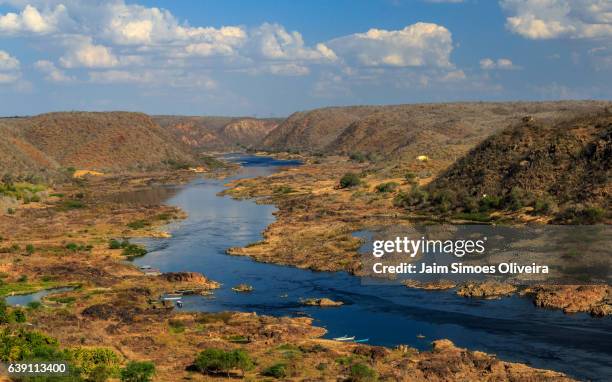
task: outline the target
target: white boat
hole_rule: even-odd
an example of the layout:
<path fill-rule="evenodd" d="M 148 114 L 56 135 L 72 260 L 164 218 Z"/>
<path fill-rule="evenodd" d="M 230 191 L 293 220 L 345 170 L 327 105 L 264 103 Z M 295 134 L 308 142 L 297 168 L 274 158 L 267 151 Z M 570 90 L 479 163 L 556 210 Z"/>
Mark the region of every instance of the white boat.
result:
<path fill-rule="evenodd" d="M 355 340 L 355 336 L 352 336 L 350 337 L 346 335 L 345 336 L 334 338 L 333 339 L 333 340 L 338 341 L 351 341 Z"/>

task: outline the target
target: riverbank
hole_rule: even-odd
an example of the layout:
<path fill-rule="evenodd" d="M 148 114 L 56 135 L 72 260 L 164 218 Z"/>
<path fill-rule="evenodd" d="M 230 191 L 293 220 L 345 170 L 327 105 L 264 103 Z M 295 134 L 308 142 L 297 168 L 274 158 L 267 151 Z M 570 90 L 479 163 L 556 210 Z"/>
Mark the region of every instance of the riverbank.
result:
<path fill-rule="evenodd" d="M 3 247 L 9 249 L 1 258 L 5 291 L 27 286 L 33 290 L 69 284 L 78 285 L 77 289 L 45 297 L 41 306 L 27 308 L 27 323 L 10 325 L 44 332 L 57 338 L 64 347 L 106 347 L 112 349 L 124 360 L 153 360 L 158 370 L 157 379 L 162 381 L 189 378 L 195 380 L 211 379 L 189 369 L 198 352 L 205 348 L 225 349 L 244 349 L 255 362 L 255 367 L 246 373 L 246 377 L 259 379 L 270 366 L 286 364 L 287 377 L 294 380 L 349 377 L 354 370 L 371 370 L 382 379 L 430 380 L 435 379 L 473 379 L 560 380 L 562 374 L 501 361 L 490 355 L 459 349 L 444 341 L 436 343 L 432 351 L 419 351 L 410 347 L 386 348 L 324 340 L 325 329 L 314 326 L 311 318 L 272 317 L 245 313 L 186 313 L 176 309 L 160 306 L 158 297 L 165 292 L 186 287 L 183 277 L 146 276 L 131 264 L 127 263 L 121 249 L 109 249 L 110 239 L 141 237 L 163 237 L 159 228 L 173 221 L 179 221 L 186 216 L 179 208 L 161 204 L 175 189 L 163 186 L 159 180 L 138 178 L 133 180 L 122 178 L 115 182 L 81 184 L 78 189 L 68 188 L 53 191 L 65 195 L 39 207 L 17 210 L 13 216 L 0 218 L 0 233 Z M 125 187 L 130 184 L 160 184 L 156 192 L 144 194 L 152 197 L 143 204 L 135 203 L 131 195 L 124 194 L 142 187 Z M 210 280 L 209 287 L 214 294 L 232 293 L 228 284 L 214 290 L 216 280 Z M 80 207 L 66 208 L 65 200 L 81 200 Z M 243 295 L 245 299 L 255 298 L 260 288 L 255 288 L 255 297 Z M 226 375 L 216 375 L 217 379 L 225 379 Z M 115 198 L 116 190 L 121 190 L 121 195 Z M 228 230 L 227 221 L 222 224 Z"/>

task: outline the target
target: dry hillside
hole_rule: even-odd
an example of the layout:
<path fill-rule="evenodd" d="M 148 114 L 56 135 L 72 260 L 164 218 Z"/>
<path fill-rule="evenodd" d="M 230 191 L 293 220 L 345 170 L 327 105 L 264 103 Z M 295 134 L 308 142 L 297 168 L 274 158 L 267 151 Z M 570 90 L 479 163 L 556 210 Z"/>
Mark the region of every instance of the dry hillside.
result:
<path fill-rule="evenodd" d="M 260 144 L 261 140 L 281 122 L 276 119 L 262 119 L 234 117 L 196 116 L 156 116 L 152 119 L 181 142 L 195 149 L 210 150 L 235 150 L 238 146 L 249 147 Z"/>
<path fill-rule="evenodd" d="M 456 103 L 452 104 L 431 104 L 343 107 L 316 109 L 311 111 L 294 113 L 267 136 L 262 143 L 263 148 L 275 150 L 293 150 L 326 153 L 324 154 L 373 153 L 388 157 L 413 157 L 417 155 L 426 155 L 432 158 L 449 162 L 454 161 L 487 136 L 518 121 L 527 114 L 543 120 L 567 119 L 586 113 L 594 113 L 612 105 L 610 102 L 583 101 L 566 101 L 559 102 Z"/>
<path fill-rule="evenodd" d="M 2 161 L 1 173 L 9 172 L 15 174 L 50 172 L 69 167 L 104 171 L 139 170 L 156 168 L 168 163 L 186 163 L 193 162 L 194 158 L 187 147 L 178 142 L 148 116 L 140 113 L 116 112 L 102 113 L 80 112 L 64 112 L 44 114 L 32 117 L 0 119 L 0 157 Z"/>
<path fill-rule="evenodd" d="M 451 190 L 477 197 L 484 195 L 506 196 L 514 189 L 538 196 L 550 196 L 560 205 L 569 204 L 596 205 L 609 211 L 611 206 L 612 176 L 612 110 L 565 120 L 550 120 L 526 117 L 520 122 L 488 138 L 453 165 L 443 174 L 429 185 L 429 191 Z"/>

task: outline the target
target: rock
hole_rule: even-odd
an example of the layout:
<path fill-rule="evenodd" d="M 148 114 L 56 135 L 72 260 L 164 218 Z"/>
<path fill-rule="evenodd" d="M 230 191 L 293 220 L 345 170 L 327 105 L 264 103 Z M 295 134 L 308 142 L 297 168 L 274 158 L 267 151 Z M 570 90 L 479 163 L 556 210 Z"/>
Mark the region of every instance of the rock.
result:
<path fill-rule="evenodd" d="M 445 290 L 455 288 L 456 284 L 454 282 L 447 280 L 441 280 L 430 282 L 422 282 L 415 280 L 410 279 L 403 281 L 403 285 L 410 288 L 429 290 Z"/>
<path fill-rule="evenodd" d="M 249 292 L 253 291 L 254 288 L 250 285 L 246 284 L 242 283 L 244 284 L 239 284 L 231 289 L 237 292 Z"/>
<path fill-rule="evenodd" d="M 169 282 L 176 283 L 183 283 L 208 289 L 214 289 L 219 288 L 220 284 L 214 281 L 210 280 L 201 274 L 197 272 L 171 272 L 169 273 L 165 273 L 159 276 L 161 278 Z"/>
<path fill-rule="evenodd" d="M 551 285 L 530 287 L 524 292 L 532 296 L 536 306 L 550 308 L 562 309 L 565 313 L 588 312 L 596 316 L 603 316 L 612 314 L 612 289 L 607 285 L 563 285 L 559 286 Z"/>
<path fill-rule="evenodd" d="M 322 298 L 318 299 L 314 298 L 310 298 L 302 301 L 302 304 L 308 306 L 332 307 L 344 305 L 344 303 L 340 301 L 334 301 L 330 299 L 326 298 Z"/>
<path fill-rule="evenodd" d="M 457 292 L 457 295 L 465 297 L 492 298 L 496 298 L 512 294 L 518 290 L 516 286 L 509 284 L 491 281 L 487 281 L 480 283 L 470 282 L 461 286 Z"/>

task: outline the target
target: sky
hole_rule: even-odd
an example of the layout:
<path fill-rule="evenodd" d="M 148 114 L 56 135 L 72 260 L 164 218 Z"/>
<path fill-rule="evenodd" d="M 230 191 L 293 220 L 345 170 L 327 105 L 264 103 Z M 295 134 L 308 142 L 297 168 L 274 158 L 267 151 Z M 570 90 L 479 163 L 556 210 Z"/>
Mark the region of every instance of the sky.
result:
<path fill-rule="evenodd" d="M 117 0 L 0 0 L 0 115 L 9 116 L 71 110 L 128 110 L 156 114 L 269 116 L 282 117 L 296 111 L 325 106 L 473 101 L 588 99 L 612 99 L 612 0 L 193 0 L 139 1 Z"/>

